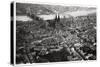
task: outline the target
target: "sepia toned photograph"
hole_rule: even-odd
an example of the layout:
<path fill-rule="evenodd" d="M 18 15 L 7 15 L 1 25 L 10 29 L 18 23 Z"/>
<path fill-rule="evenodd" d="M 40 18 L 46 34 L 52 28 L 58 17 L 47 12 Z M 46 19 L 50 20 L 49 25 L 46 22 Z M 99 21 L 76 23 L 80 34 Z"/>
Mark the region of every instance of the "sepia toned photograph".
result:
<path fill-rule="evenodd" d="M 15 57 L 16 61 L 15 62 L 16 64 L 39 63 L 63 62 L 76 61 L 87 61 L 96 60 L 97 58 L 97 48 L 96 50 L 97 44 L 97 32 L 96 34 L 97 28 L 96 22 L 97 18 L 96 11 L 96 7 L 90 6 L 82 6 L 60 5 L 41 4 L 25 3 L 18 3 L 17 1 L 16 6 L 16 28 L 16 49 L 15 47 L 16 52 Z"/>

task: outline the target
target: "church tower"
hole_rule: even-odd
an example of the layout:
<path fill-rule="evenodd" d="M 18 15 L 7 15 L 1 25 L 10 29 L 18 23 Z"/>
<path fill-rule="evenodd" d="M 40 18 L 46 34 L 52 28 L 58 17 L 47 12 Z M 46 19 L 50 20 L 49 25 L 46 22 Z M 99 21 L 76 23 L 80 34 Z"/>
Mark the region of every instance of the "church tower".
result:
<path fill-rule="evenodd" d="M 55 17 L 55 28 L 59 30 L 60 26 L 60 17 L 58 13 L 57 13 Z"/>
<path fill-rule="evenodd" d="M 57 12 L 55 19 L 56 22 L 59 22 L 60 21 L 60 17 L 58 13 Z"/>

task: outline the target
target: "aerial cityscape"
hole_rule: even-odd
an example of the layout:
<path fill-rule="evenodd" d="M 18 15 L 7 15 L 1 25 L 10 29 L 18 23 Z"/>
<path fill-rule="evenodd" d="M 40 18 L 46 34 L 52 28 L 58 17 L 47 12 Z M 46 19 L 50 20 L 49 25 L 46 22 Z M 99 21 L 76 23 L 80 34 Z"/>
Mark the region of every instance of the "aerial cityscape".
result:
<path fill-rule="evenodd" d="M 20 64 L 35 63 L 42 63 L 59 62 L 78 61 L 80 61 L 85 60 L 83 61 L 90 60 L 96 60 L 97 57 L 96 52 L 97 40 L 96 33 L 97 29 L 96 20 L 96 7 L 90 7 L 72 6 L 65 6 L 57 5 L 39 4 L 21 3 L 16 3 L 16 64 Z"/>

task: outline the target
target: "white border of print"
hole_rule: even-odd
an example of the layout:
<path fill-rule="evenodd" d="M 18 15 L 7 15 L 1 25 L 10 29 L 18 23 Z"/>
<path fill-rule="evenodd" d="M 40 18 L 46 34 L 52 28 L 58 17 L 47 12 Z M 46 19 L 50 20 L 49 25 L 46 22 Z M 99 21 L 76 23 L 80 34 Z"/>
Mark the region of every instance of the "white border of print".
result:
<path fill-rule="evenodd" d="M 81 7 L 96 7 L 96 5 L 86 4 L 85 6 L 84 4 L 76 4 L 74 3 L 74 4 L 66 4 L 66 3 L 55 3 L 56 2 L 48 3 L 48 2 L 37 2 L 37 1 L 20 1 L 18 0 L 15 2 L 15 4 L 18 2 L 18 3 L 30 3 L 30 4 L 49 4 L 49 5 L 63 5 L 63 6 L 81 6 Z M 53 63 L 32 63 L 32 64 L 17 64 L 15 63 L 15 66 L 32 66 L 32 65 L 44 65 L 45 64 L 45 65 L 51 65 L 51 64 L 55 64 L 55 63 L 58 64 L 59 63 L 59 64 L 65 64 L 65 63 L 68 64 L 68 63 L 88 63 L 88 62 L 95 62 L 96 60 L 93 61 L 66 61 L 66 62 L 53 62 Z M 15 13 L 16 13 L 16 8 L 15 8 Z M 15 25 L 15 30 L 16 30 L 16 25 Z M 15 47 L 15 51 L 16 51 L 16 47 Z M 15 17 L 16 17 L 16 14 L 15 14 Z M 16 41 L 16 38 L 15 38 L 15 41 Z M 16 54 L 13 55 L 16 56 Z M 66 2 L 68 2 L 66 1 Z M 16 23 L 16 22 L 15 22 Z M 15 43 L 16 44 L 16 43 Z M 15 46 L 16 46 L 16 45 Z M 16 58 L 16 57 L 15 57 Z M 16 59 L 15 60 L 16 60 Z"/>

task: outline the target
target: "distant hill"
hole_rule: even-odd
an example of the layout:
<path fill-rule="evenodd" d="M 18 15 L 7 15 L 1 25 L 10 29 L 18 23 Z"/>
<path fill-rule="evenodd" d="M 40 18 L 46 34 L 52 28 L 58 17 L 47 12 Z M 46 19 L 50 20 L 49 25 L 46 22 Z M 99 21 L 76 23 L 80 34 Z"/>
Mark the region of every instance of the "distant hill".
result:
<path fill-rule="evenodd" d="M 47 14 L 45 15 L 50 14 L 54 14 L 54 12 L 38 4 L 29 4 L 21 3 L 17 3 L 16 6 L 16 14 L 25 14 L 29 13 L 38 15 L 43 14 Z"/>
<path fill-rule="evenodd" d="M 54 5 L 40 4 L 36 4 L 22 3 L 16 3 L 16 13 L 19 14 L 32 13 L 38 15 L 46 15 L 59 13 L 70 12 L 76 11 L 80 11 L 85 10 L 85 11 L 97 9 L 94 7 L 88 7 L 74 6 L 66 6 Z"/>
<path fill-rule="evenodd" d="M 87 7 L 75 6 L 66 6 L 54 5 L 42 5 L 45 7 L 55 12 L 58 12 L 60 14 L 65 12 L 69 12 L 80 11 L 85 10 L 86 11 L 91 10 L 95 10 L 97 8 L 93 7 Z"/>

